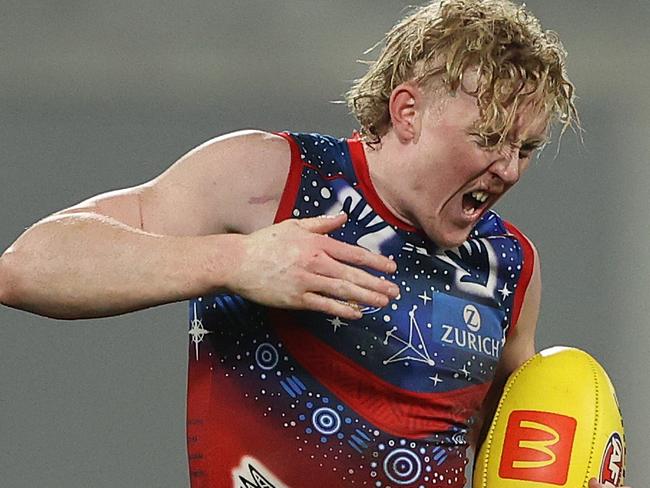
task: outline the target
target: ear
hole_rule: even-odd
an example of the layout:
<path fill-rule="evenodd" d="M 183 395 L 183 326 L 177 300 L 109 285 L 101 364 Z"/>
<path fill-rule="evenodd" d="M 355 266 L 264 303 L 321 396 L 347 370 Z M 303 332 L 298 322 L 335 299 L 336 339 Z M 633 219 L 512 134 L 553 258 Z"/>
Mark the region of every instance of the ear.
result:
<path fill-rule="evenodd" d="M 422 93 L 415 83 L 411 82 L 406 82 L 397 86 L 392 92 L 389 101 L 389 109 L 391 120 L 393 130 L 399 141 L 403 143 L 415 142 L 419 139 L 422 102 Z"/>

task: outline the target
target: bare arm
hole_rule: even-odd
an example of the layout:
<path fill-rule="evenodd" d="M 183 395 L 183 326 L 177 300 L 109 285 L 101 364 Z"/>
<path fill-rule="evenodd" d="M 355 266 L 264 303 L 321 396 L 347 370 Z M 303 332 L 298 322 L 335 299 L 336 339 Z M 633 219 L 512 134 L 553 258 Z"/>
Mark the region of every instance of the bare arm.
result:
<path fill-rule="evenodd" d="M 343 224 L 345 217 L 283 222 L 268 233 L 289 170 L 290 150 L 285 140 L 269 134 L 249 131 L 218 138 L 191 151 L 154 180 L 139 186 L 97 196 L 42 220 L 26 231 L 0 258 L 0 303 L 52 317 L 69 319 L 113 315 L 222 290 L 230 290 L 269 305 L 327 311 L 351 318 L 356 312 L 331 298 L 383 305 L 388 300 L 389 284 L 341 261 L 387 271 L 393 270 L 387 259 L 356 247 L 342 244 L 321 235 Z"/>
<path fill-rule="evenodd" d="M 261 133 L 244 133 L 213 140 L 188 153 L 160 176 L 145 184 L 96 196 L 45 218 L 28 229 L 0 258 L 1 281 L 5 283 L 2 303 L 55 318 L 92 317 L 117 314 L 195 296 L 225 287 L 229 271 L 241 252 L 241 235 L 224 235 L 234 205 L 224 189 L 214 197 L 207 195 L 220 184 L 233 191 L 242 190 L 244 184 L 231 175 L 232 182 L 225 179 L 232 167 L 255 170 L 263 164 L 270 177 L 279 180 L 276 186 L 280 188 L 288 170 L 288 149 L 283 141 L 269 140 Z M 259 159 L 244 156 L 245 147 Z M 273 192 L 273 188 L 261 187 L 258 192 Z"/>
<path fill-rule="evenodd" d="M 126 225 L 113 218 L 89 212 L 80 212 L 53 216 L 38 223 L 22 235 L 1 259 L 2 277 L 8 287 L 1 301 L 11 306 L 46 316 L 65 319 L 86 318 L 114 315 L 187 298 L 224 287 L 229 260 L 234 260 L 239 248 L 236 235 L 194 236 L 181 237 L 152 234 Z M 217 271 L 210 276 L 209 269 Z"/>
<path fill-rule="evenodd" d="M 541 276 L 538 253 L 533 246 L 534 267 L 530 282 L 526 292 L 520 315 L 515 328 L 506 343 L 499 361 L 492 384 L 484 401 L 479 417 L 479 421 L 474 432 L 474 444 L 480 446 L 486 434 L 507 380 L 512 373 L 527 360 L 535 354 L 535 333 L 541 299 Z"/>
<path fill-rule="evenodd" d="M 521 314 L 516 327 L 505 346 L 492 384 L 484 402 L 479 419 L 479 424 L 474 432 L 475 438 L 473 442 L 476 446 L 480 446 L 484 439 L 506 383 L 510 375 L 527 360 L 535 354 L 535 330 L 538 317 L 541 298 L 541 277 L 538 254 L 534 248 L 535 266 L 522 308 Z M 588 488 L 607 488 L 595 479 L 590 479 Z M 621 488 L 632 488 L 628 485 Z"/>

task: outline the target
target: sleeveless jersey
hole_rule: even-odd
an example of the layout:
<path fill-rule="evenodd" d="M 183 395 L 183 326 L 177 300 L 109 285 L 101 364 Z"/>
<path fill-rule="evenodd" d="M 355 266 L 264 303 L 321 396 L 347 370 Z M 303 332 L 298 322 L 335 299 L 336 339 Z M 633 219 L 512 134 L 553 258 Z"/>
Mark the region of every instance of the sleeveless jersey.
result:
<path fill-rule="evenodd" d="M 292 163 L 275 221 L 346 212 L 350 219 L 330 236 L 391 257 L 397 262 L 396 274 L 384 276 L 399 285 L 401 294 L 384 308 L 365 307 L 361 319 L 352 321 L 320 313 L 271 310 L 234 295 L 205 296 L 190 302 L 190 341 L 188 407 L 188 447 L 192 488 L 434 487 L 461 488 L 470 482 L 467 432 L 491 382 L 507 335 L 516 322 L 533 266 L 532 248 L 524 236 L 492 211 L 486 212 L 464 244 L 455 250 L 441 250 L 422 233 L 398 220 L 382 203 L 371 184 L 362 142 L 312 134 L 282 134 L 291 144 Z"/>

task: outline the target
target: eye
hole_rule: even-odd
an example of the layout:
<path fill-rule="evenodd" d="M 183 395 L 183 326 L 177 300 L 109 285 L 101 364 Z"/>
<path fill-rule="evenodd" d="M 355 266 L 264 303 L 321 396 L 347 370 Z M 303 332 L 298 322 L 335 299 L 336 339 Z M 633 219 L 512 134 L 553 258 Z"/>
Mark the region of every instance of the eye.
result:
<path fill-rule="evenodd" d="M 519 159 L 526 159 L 530 157 L 535 148 L 529 148 L 522 147 L 519 151 Z"/>
<path fill-rule="evenodd" d="M 491 150 L 496 148 L 499 145 L 501 138 L 498 134 L 484 134 L 475 132 L 470 134 L 477 145 L 482 148 Z"/>
<path fill-rule="evenodd" d="M 541 145 L 534 143 L 530 143 L 532 144 L 524 144 L 519 150 L 519 159 L 526 159 L 531 157 L 533 152 L 538 149 Z"/>

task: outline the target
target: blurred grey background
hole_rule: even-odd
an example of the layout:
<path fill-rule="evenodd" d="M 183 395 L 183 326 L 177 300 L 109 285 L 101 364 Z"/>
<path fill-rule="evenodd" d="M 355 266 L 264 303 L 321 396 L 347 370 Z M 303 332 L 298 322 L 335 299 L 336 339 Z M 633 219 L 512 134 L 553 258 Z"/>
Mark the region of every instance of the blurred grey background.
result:
<path fill-rule="evenodd" d="M 332 104 L 364 69 L 355 62 L 402 14 L 407 2 L 382 0 L 271 1 L 65 0 L 2 0 L 0 12 L 0 250 L 8 247 L 24 228 L 45 215 L 97 193 L 139 183 L 158 174 L 190 148 L 218 134 L 242 128 L 319 131 L 344 137 L 356 126 L 344 107 Z M 629 485 L 644 488 L 649 477 L 650 428 L 645 409 L 650 401 L 650 245 L 649 205 L 650 201 L 648 62 L 650 3 L 644 0 L 527 0 L 547 28 L 558 31 L 569 52 L 569 71 L 577 86 L 584 133 L 584 146 L 571 134 L 565 135 L 559 156 L 551 146 L 499 209 L 534 239 L 543 261 L 544 293 L 538 336 L 539 348 L 557 344 L 576 345 L 594 354 L 608 371 L 617 388 L 627 427 Z M 0 307 L 0 487 L 183 487 L 188 485 L 184 427 L 187 347 L 186 304 L 177 304 L 117 318 L 74 322 L 50 320 Z"/>

